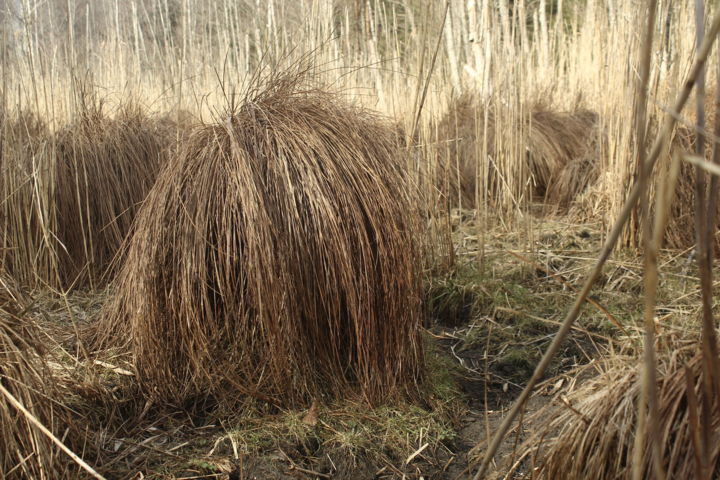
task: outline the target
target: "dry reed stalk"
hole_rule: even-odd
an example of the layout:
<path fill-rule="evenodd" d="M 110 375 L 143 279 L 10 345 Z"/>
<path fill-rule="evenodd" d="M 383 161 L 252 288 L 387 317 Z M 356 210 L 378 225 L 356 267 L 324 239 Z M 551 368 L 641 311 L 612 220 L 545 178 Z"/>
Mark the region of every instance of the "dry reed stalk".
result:
<path fill-rule="evenodd" d="M 569 480 L 592 479 L 632 479 L 632 453 L 636 434 L 640 433 L 644 439 L 638 474 L 641 479 L 653 479 L 651 444 L 648 430 L 637 431 L 637 403 L 640 397 L 639 364 L 635 358 L 617 356 L 605 361 L 601 374 L 567 394 L 563 403 L 569 406 L 551 405 L 534 414 L 536 431 L 524 446 L 536 455 L 534 478 L 546 479 L 565 478 Z M 657 421 L 658 441 L 668 478 L 696 478 L 696 467 L 693 423 L 697 424 L 697 402 L 704 399 L 701 357 L 693 346 L 684 346 L 659 354 L 658 359 L 658 416 Z M 709 445 L 710 465 L 714 476 L 720 475 L 720 447 L 716 441 Z M 702 420 L 716 433 L 720 427 L 720 410 L 715 403 L 710 417 Z"/>
<path fill-rule="evenodd" d="M 345 105 L 335 96 L 301 85 L 302 75 L 273 76 L 264 89 L 251 88 L 243 104 L 218 124 L 198 127 L 160 176 L 138 216 L 125 260 L 115 284 L 116 295 L 107 306 L 93 332 L 98 345 L 118 345 L 132 352 L 140 382 L 146 394 L 157 401 L 186 407 L 199 397 L 232 403 L 252 397 L 277 405 L 301 404 L 317 398 L 359 394 L 372 404 L 416 391 L 423 357 L 417 331 L 422 319 L 418 274 L 417 221 L 411 188 L 405 180 L 403 157 L 393 127 L 368 112 Z"/>
<path fill-rule="evenodd" d="M 702 313 L 701 319 L 702 337 L 702 371 L 703 375 L 702 388 L 703 395 L 699 402 L 701 423 L 700 424 L 701 449 L 700 454 L 700 471 L 695 474 L 701 479 L 712 479 L 716 474 L 713 461 L 713 453 L 711 445 L 717 441 L 717 430 L 710 421 L 712 413 L 718 406 L 718 399 L 713 397 L 720 391 L 720 365 L 716 326 L 713 310 L 713 245 L 710 241 L 711 235 L 716 229 L 711 226 L 716 224 L 716 219 L 710 216 L 716 211 L 716 206 L 709 203 L 708 183 L 705 170 L 696 164 L 695 169 L 695 225 L 697 260 L 700 282 Z M 695 152 L 699 156 L 705 155 L 705 136 L 704 132 L 705 122 L 705 72 L 696 81 L 696 104 L 698 135 Z M 695 0 L 697 43 L 699 44 L 704 33 L 705 12 L 703 1 Z M 715 121 L 720 121 L 716 114 Z M 715 87 L 720 88 L 720 83 Z"/>
<path fill-rule="evenodd" d="M 658 256 L 666 221 L 667 208 L 657 208 L 654 225 L 649 208 L 650 188 L 641 193 L 638 209 L 632 213 L 640 215 L 637 224 L 642 224 L 642 243 L 644 250 L 644 292 L 645 296 L 643 316 L 645 327 L 643 339 L 643 354 L 644 358 L 641 382 L 641 395 L 637 404 L 638 418 L 632 456 L 632 480 L 641 480 L 643 457 L 645 450 L 645 431 L 650 435 L 650 454 L 654 480 L 661 480 L 665 478 L 665 474 L 659 435 L 658 400 L 655 343 L 655 311 L 658 281 Z M 634 112 L 637 160 L 635 168 L 636 182 L 647 184 L 650 173 L 645 168 L 647 149 L 647 123 L 648 90 L 657 5 L 656 0 L 648 0 L 646 7 L 639 12 L 639 20 L 643 21 L 645 29 L 641 45 L 638 51 L 640 68 Z M 668 201 L 664 191 L 657 196 L 658 203 L 664 206 Z M 636 225 L 636 220 L 632 214 L 628 224 L 631 229 Z M 673 177 L 671 194 L 672 195 L 675 185 Z M 702 78 L 702 72 L 697 78 Z"/>

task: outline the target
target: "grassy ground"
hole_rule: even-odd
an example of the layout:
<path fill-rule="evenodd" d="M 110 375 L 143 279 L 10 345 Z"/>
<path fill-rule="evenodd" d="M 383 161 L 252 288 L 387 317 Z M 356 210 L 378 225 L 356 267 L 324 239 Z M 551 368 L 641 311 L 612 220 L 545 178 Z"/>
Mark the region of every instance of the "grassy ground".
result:
<path fill-rule="evenodd" d="M 250 401 L 236 411 L 221 411 L 211 406 L 182 414 L 160 410 L 142 400 L 133 382 L 131 360 L 108 352 L 100 360 L 86 355 L 76 333 L 95 319 L 106 296 L 75 293 L 70 296 L 37 295 L 29 311 L 45 328 L 54 345 L 54 367 L 85 385 L 69 403 L 92 416 L 92 424 L 99 428 L 87 440 L 101 446 L 102 471 L 109 478 L 132 478 L 179 479 L 392 478 L 427 479 L 464 478 L 509 406 L 533 372 L 574 297 L 574 291 L 592 265 L 603 240 L 600 226 L 569 224 L 565 217 L 533 216 L 525 233 L 509 233 L 500 226 L 481 230 L 474 211 L 456 211 L 450 216 L 454 262 L 433 270 L 426 278 L 427 321 L 424 336 L 428 372 L 424 381 L 424 400 L 421 404 L 401 403 L 369 409 L 359 400 L 327 403 L 319 399 L 306 411 L 280 411 Z M 642 305 L 642 265 L 636 253 L 620 251 L 609 263 L 591 299 L 528 407 L 527 416 L 551 404 L 563 409 L 562 396 L 593 374 L 593 362 L 619 354 L 636 354 L 639 346 Z M 657 319 L 659 333 L 686 331 L 698 312 L 698 287 L 691 252 L 665 252 L 661 261 L 662 273 Z M 496 474 L 502 476 L 514 462 L 517 471 L 527 471 L 521 443 L 533 433 L 532 423 L 525 422 L 504 444 L 497 459 Z"/>
<path fill-rule="evenodd" d="M 525 234 L 509 234 L 499 227 L 485 230 L 482 251 L 474 212 L 455 212 L 451 217 L 455 258 L 454 266 L 428 276 L 426 283 L 428 321 L 424 335 L 428 367 L 423 405 L 404 403 L 369 409 L 357 400 L 326 404 L 320 399 L 307 411 L 276 411 L 252 402 L 231 413 L 210 408 L 184 415 L 156 411 L 155 406 L 137 401 L 129 359 L 109 354 L 101 360 L 84 360 L 82 348 L 75 340 L 75 330 L 94 320 L 104 297 L 75 294 L 69 298 L 39 297 L 32 309 L 57 341 L 58 362 L 71 374 L 82 376 L 88 387 L 75 401 L 96 415 L 95 423 L 102 426 L 91 441 L 100 443 L 107 461 L 104 470 L 110 478 L 129 478 L 141 471 L 145 478 L 227 478 L 231 479 L 270 478 L 464 478 L 467 468 L 531 374 L 574 297 L 574 290 L 591 266 L 602 242 L 601 227 L 568 224 L 563 218 L 535 217 Z M 601 282 L 530 405 L 531 412 L 555 401 L 566 386 L 582 380 L 575 377 L 577 368 L 603 356 L 636 350 L 642 302 L 641 265 L 634 254 L 621 252 L 606 269 Z M 658 323 L 674 329 L 671 318 L 689 318 L 697 307 L 697 288 L 687 254 L 666 255 Z M 518 455 L 519 442 L 531 432 L 526 424 L 518 437 L 513 435 L 501 450 L 497 471 L 502 472 Z M 123 420 L 129 417 L 141 419 L 131 428 Z"/>

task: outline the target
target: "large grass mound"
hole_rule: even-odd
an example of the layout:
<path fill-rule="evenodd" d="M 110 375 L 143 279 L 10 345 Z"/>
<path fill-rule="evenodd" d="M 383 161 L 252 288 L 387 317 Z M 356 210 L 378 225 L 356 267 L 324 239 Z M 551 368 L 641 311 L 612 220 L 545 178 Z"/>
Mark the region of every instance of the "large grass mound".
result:
<path fill-rule="evenodd" d="M 146 393 L 157 401 L 184 406 L 201 397 L 220 401 L 251 397 L 277 405 L 299 404 L 314 398 L 360 395 L 371 404 L 414 392 L 420 375 L 421 351 L 417 328 L 421 318 L 420 284 L 418 272 L 417 219 L 403 171 L 403 152 L 399 149 L 392 126 L 368 112 L 349 106 L 331 94 L 301 87 L 297 79 L 287 76 L 271 80 L 266 88 L 251 92 L 241 105 L 217 124 L 197 128 L 160 176 L 139 213 L 117 281 L 115 298 L 106 307 L 96 333 L 103 346 L 120 346 L 133 353 L 139 380 Z"/>
<path fill-rule="evenodd" d="M 435 174 L 439 191 L 446 196 L 451 206 L 476 207 L 479 200 L 489 199 L 492 203 L 502 190 L 521 196 L 529 185 L 528 193 L 537 200 L 566 209 L 598 176 L 598 141 L 600 134 L 597 114 L 587 110 L 561 112 L 548 108 L 541 103 L 529 103 L 520 113 L 505 105 L 485 104 L 472 93 L 465 93 L 451 101 L 447 110 L 435 126 L 438 143 L 437 166 Z"/>

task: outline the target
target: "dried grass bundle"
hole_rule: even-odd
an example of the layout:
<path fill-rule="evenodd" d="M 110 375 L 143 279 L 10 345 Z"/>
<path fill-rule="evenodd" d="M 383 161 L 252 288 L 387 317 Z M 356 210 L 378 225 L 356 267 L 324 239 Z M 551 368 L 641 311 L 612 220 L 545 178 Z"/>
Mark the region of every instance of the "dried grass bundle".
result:
<path fill-rule="evenodd" d="M 97 287 L 103 283 L 103 277 L 129 230 L 135 214 L 153 183 L 166 154 L 155 124 L 148 119 L 137 106 L 124 106 L 113 118 L 107 117 L 100 106 L 83 107 L 77 120 L 43 142 L 36 151 L 15 158 L 5 174 L 2 210 L 6 221 L 2 228 L 7 251 L 4 264 L 11 274 L 25 284 L 34 285 L 39 283 L 63 290 L 73 287 Z"/>
<path fill-rule="evenodd" d="M 497 172 L 499 156 L 506 155 L 502 150 L 515 141 L 521 141 L 524 145 L 526 162 L 524 166 L 533 179 L 533 197 L 565 208 L 597 178 L 598 133 L 597 116 L 594 112 L 583 110 L 570 113 L 552 111 L 539 104 L 533 105 L 524 116 L 519 117 L 508 110 L 501 113 L 495 105 L 484 106 L 471 94 L 465 93 L 453 101 L 444 117 L 440 120 L 436 128 L 438 141 L 438 168 L 436 173 L 440 190 L 447 195 L 453 205 L 461 203 L 466 206 L 475 205 L 477 179 L 483 177 L 491 198 L 498 189 L 508 188 L 507 172 Z M 506 126 L 497 124 L 500 118 L 510 119 L 511 127 L 508 132 Z M 488 156 L 478 165 L 484 151 Z"/>
<path fill-rule="evenodd" d="M 639 363 L 634 359 L 617 357 L 610 360 L 608 368 L 599 376 L 587 382 L 568 395 L 564 403 L 570 407 L 548 407 L 534 416 L 538 420 L 536 434 L 525 444 L 534 456 L 537 468 L 534 478 L 602 479 L 631 479 L 632 453 L 636 427 L 637 403 L 640 392 L 639 379 Z M 702 402 L 701 358 L 699 354 L 688 356 L 686 347 L 667 354 L 659 361 L 658 382 L 659 427 L 664 464 L 667 471 L 667 478 L 695 478 L 696 460 L 692 437 L 699 434 L 698 427 L 691 427 L 692 411 L 689 402 Z M 651 442 L 646 438 L 643 471 L 643 478 L 652 478 L 650 447 Z M 715 433 L 720 432 L 720 405 L 714 400 L 711 419 L 701 421 L 710 422 Z M 710 453 L 715 475 L 720 475 L 720 444 L 715 443 Z M 691 375 L 690 382 L 694 387 L 694 393 L 688 394 L 685 364 Z"/>
<path fill-rule="evenodd" d="M 0 274 L 0 471 L 5 479 L 74 479 L 79 477 L 82 468 L 66 453 L 59 450 L 56 441 L 63 441 L 65 446 L 82 448 L 82 437 L 73 424 L 74 415 L 69 408 L 60 403 L 67 392 L 63 391 L 45 359 L 44 340 L 35 324 L 28 318 L 21 317 L 22 305 L 19 300 L 22 296 L 20 292 L 13 289 L 10 280 Z M 45 427 L 50 434 L 41 430 L 38 423 Z M 25 409 L 26 413 L 22 412 L 19 406 Z M 49 436 L 54 434 L 55 442 Z"/>
<path fill-rule="evenodd" d="M 124 264 L 115 283 L 116 294 L 93 332 L 101 345 L 122 345 L 133 353 L 139 380 L 147 394 L 162 402 L 186 406 L 199 397 L 231 401 L 248 396 L 279 405 L 297 404 L 314 397 L 359 394 L 377 404 L 392 395 L 414 392 L 420 375 L 421 351 L 417 328 L 422 318 L 418 277 L 417 216 L 403 172 L 403 153 L 398 146 L 392 126 L 368 112 L 345 105 L 333 95 L 313 89 L 302 89 L 299 78 L 288 75 L 271 79 L 267 88 L 250 92 L 241 106 L 219 124 L 198 127 L 161 175 L 138 216 Z"/>
<path fill-rule="evenodd" d="M 63 248 L 57 245 L 59 282 L 64 286 L 72 284 L 95 286 L 110 264 L 129 230 L 136 213 L 155 180 L 162 162 L 162 145 L 154 130 L 154 126 L 138 107 L 126 106 L 111 120 L 99 109 L 88 108 L 76 122 L 59 132 L 53 146 L 55 157 L 55 182 L 52 186 L 52 203 L 57 227 L 54 231 Z"/>
<path fill-rule="evenodd" d="M 685 249 L 690 248 L 696 244 L 695 227 L 695 167 L 686 162 L 682 163 L 665 238 L 666 245 L 670 248 Z M 693 129 L 685 127 L 679 127 L 673 142 L 673 148 L 682 154 L 693 152 L 695 148 L 696 135 Z M 720 252 L 720 209 L 718 209 L 715 221 L 718 228 L 715 233 L 715 245 L 716 251 Z M 712 147 L 708 145 L 706 149 L 706 158 L 710 160 Z"/>

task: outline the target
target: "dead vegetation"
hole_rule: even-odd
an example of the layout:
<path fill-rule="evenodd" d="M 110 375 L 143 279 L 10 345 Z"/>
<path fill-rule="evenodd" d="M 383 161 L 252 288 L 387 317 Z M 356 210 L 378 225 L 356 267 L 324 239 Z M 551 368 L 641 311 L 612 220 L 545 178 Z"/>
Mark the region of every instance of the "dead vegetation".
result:
<path fill-rule="evenodd" d="M 222 402 L 257 398 L 276 406 L 308 404 L 309 400 L 357 394 L 374 405 L 398 396 L 417 394 L 423 355 L 418 338 L 421 314 L 416 217 L 409 184 L 403 179 L 402 157 L 390 125 L 366 111 L 345 105 L 336 96 L 304 87 L 290 75 L 273 78 L 265 88 L 251 91 L 244 103 L 217 124 L 197 128 L 161 175 L 141 210 L 113 296 L 95 330 L 99 346 L 119 345 L 132 353 L 140 382 L 149 398 L 185 407 L 202 397 Z"/>
<path fill-rule="evenodd" d="M 712 257 L 696 240 L 695 219 L 717 208 L 717 185 L 695 189 L 692 168 L 684 162 L 672 204 L 666 245 L 681 252 L 660 251 L 661 235 L 646 249 L 644 266 L 635 249 L 610 259 L 622 223 L 631 218 L 630 246 L 639 247 L 658 208 L 647 203 L 666 182 L 672 152 L 692 150 L 698 137 L 694 127 L 658 128 L 660 115 L 685 116 L 674 89 L 689 90 L 686 59 L 711 51 L 691 38 L 692 10 L 675 2 L 658 2 L 658 21 L 649 21 L 638 53 L 638 28 L 647 13 L 630 2 L 506 2 L 453 0 L 430 6 L 416 0 L 266 4 L 238 8 L 231 0 L 219 0 L 201 12 L 188 2 L 152 1 L 127 13 L 115 2 L 87 2 L 84 9 L 9 9 L 0 19 L 7 42 L 2 47 L 2 105 L 30 106 L 34 113 L 0 115 L 0 387 L 0 477 L 74 478 L 90 470 L 72 454 L 94 461 L 108 477 L 333 478 L 452 478 L 470 473 L 475 452 L 485 453 L 483 471 L 500 445 L 502 475 L 583 478 L 651 478 L 720 475 L 715 438 L 720 427 L 717 402 L 707 389 L 716 358 Z M 234 82 L 293 51 L 316 53 L 313 71 L 358 101 L 401 118 L 388 122 L 289 77 L 276 77 L 238 102 Z M 76 109 L 77 73 L 84 70 L 110 95 L 139 95 L 173 113 L 150 120 L 135 106 L 108 111 L 91 102 Z M 514 429 L 518 436 L 502 440 L 536 382 L 556 402 Z M 663 149 L 645 196 L 638 168 L 653 133 L 669 138 Z M 453 93 L 465 91 L 435 124 L 424 117 Z M 234 107 L 212 125 L 188 125 L 229 103 Z M 696 322 L 700 302 L 704 307 L 702 343 L 687 326 Z M 426 256 L 443 263 L 429 266 L 423 296 L 420 273 Z M 639 367 L 641 322 L 645 321 L 645 369 Z M 679 319 L 678 339 L 665 336 L 670 317 Z M 426 235 L 415 211 L 420 203 L 432 233 Z M 424 308 L 436 323 L 421 337 Z M 516 448 L 522 435 L 531 435 L 520 460 Z M 504 409 L 528 381 L 517 408 Z M 469 235 L 453 218 L 475 221 Z M 482 437 L 488 441 L 466 459 L 464 454 Z M 720 247 L 714 212 L 708 227 Z M 42 32 L 54 23 L 67 32 Z M 438 249 L 424 257 L 419 244 Z M 458 407 L 458 387 L 469 395 Z M 87 326 L 92 342 L 76 333 Z M 413 143 L 414 156 L 398 146 Z M 720 31 L 720 16 L 707 27 Z M 570 298 L 578 299 L 563 321 Z M 475 429 L 462 430 L 457 417 Z"/>
<path fill-rule="evenodd" d="M 448 198 L 451 206 L 478 207 L 478 200 L 495 198 L 492 193 L 507 187 L 503 183 L 509 174 L 529 178 L 532 185 L 530 192 L 534 198 L 565 209 L 598 177 L 599 136 L 598 115 L 585 109 L 569 113 L 553 111 L 539 103 L 529 106 L 526 111 L 511 112 L 505 107 L 493 104 L 483 105 L 478 97 L 471 93 L 465 93 L 452 100 L 447 111 L 435 127 L 438 145 L 437 174 L 438 189 Z M 517 149 L 525 159 L 523 167 L 526 173 L 502 171 L 500 157 L 518 155 Z M 502 130 L 495 120 L 497 116 L 514 119 L 511 132 Z M 522 139 L 520 146 L 512 143 L 518 138 Z"/>
<path fill-rule="evenodd" d="M 11 149 L 11 159 L 3 170 L 2 195 L 3 238 L 6 249 L 3 253 L 3 264 L 10 274 L 23 284 L 32 286 L 43 285 L 62 291 L 79 287 L 98 288 L 114 273 L 108 270 L 163 162 L 164 151 L 154 123 L 149 120 L 139 107 L 127 104 L 110 117 L 98 103 L 81 106 L 75 121 L 53 134 L 31 124 L 25 129 L 36 133 L 32 138 L 34 148 L 25 148 L 18 142 Z"/>
<path fill-rule="evenodd" d="M 68 398 L 67 386 L 55 372 L 47 358 L 48 350 L 45 335 L 25 313 L 25 300 L 22 293 L 14 287 L 8 277 L 2 273 L 0 277 L 0 438 L 0 472 L 8 479 L 41 478 L 74 479 L 83 473 L 92 472 L 92 468 L 81 460 L 72 452 L 82 452 L 85 459 L 91 459 L 98 446 L 88 443 L 88 431 L 82 428 L 79 415 L 64 403 Z"/>
<path fill-rule="evenodd" d="M 618 356 L 607 359 L 594 368 L 600 370 L 600 374 L 562 396 L 562 400 L 537 413 L 537 429 L 526 445 L 529 461 L 536 467 L 533 478 L 588 478 L 607 479 L 632 478 L 632 460 L 637 424 L 637 405 L 640 393 L 639 364 L 634 357 Z M 669 478 L 692 478 L 699 471 L 700 449 L 699 405 L 703 403 L 701 381 L 701 356 L 690 341 L 680 346 L 675 338 L 672 346 L 659 354 L 658 377 L 659 420 L 660 442 Z M 640 478 L 652 478 L 650 439 L 646 438 Z M 720 451 L 714 441 L 704 447 L 709 449 L 713 476 L 720 474 Z M 702 417 L 704 422 L 710 422 L 714 431 L 720 428 L 720 410 L 716 400 L 710 410 L 711 417 Z"/>

